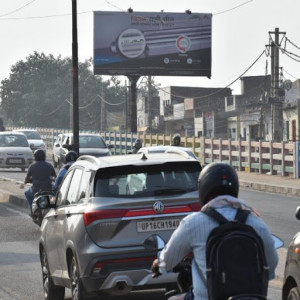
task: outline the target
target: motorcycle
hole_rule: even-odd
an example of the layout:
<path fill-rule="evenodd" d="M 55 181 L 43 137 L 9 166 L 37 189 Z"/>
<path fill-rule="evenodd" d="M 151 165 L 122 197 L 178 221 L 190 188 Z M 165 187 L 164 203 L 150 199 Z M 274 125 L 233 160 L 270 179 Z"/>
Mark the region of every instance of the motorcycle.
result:
<path fill-rule="evenodd" d="M 177 285 L 178 289 L 169 291 L 165 293 L 165 299 L 169 299 L 174 296 L 178 296 L 179 294 L 188 293 L 192 295 L 191 290 L 192 292 L 192 279 L 191 268 L 193 256 L 188 256 L 183 259 L 175 268 L 174 266 L 173 272 L 178 273 L 177 281 Z M 260 295 L 240 295 L 236 296 L 232 296 L 227 300 L 267 300 L 266 296 Z M 283 247 L 283 241 L 274 235 L 272 235 L 274 240 L 275 248 L 277 249 Z M 151 242 L 156 240 L 160 240 L 160 247 L 157 248 L 157 250 L 162 250 L 162 242 L 160 238 L 153 239 L 153 236 Z M 154 278 L 155 278 L 161 275 L 157 268 L 152 276 Z M 182 298 L 178 297 L 178 300 L 187 298 Z"/>
<path fill-rule="evenodd" d="M 36 193 L 35 192 L 34 199 L 32 205 L 32 216 L 33 222 L 39 226 L 40 227 L 45 216 L 48 213 L 49 209 L 50 208 L 45 208 L 43 207 L 43 203 L 46 203 L 50 201 L 47 199 L 50 199 L 55 196 L 54 192 L 52 191 L 40 191 Z"/>

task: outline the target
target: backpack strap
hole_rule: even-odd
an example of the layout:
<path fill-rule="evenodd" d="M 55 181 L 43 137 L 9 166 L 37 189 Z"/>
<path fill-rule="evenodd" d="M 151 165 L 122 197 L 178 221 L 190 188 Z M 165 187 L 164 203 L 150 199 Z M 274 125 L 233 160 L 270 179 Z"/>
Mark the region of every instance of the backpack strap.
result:
<path fill-rule="evenodd" d="M 221 225 L 227 223 L 228 221 L 225 217 L 213 208 L 211 207 L 210 207 L 205 211 L 203 211 L 203 213 L 214 219 L 216 221 Z"/>
<path fill-rule="evenodd" d="M 250 213 L 250 211 L 248 210 L 242 209 L 238 209 L 236 214 L 235 219 L 236 220 L 240 222 L 245 223 L 247 218 Z"/>

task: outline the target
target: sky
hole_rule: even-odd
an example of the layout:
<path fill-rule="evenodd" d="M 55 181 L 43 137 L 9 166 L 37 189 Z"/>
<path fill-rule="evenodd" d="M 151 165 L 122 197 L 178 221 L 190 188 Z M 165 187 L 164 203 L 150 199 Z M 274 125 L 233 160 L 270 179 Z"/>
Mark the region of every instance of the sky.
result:
<path fill-rule="evenodd" d="M 300 77 L 300 16 L 300 0 L 187 0 L 183 1 L 165 0 L 77 0 L 78 24 L 78 52 L 79 62 L 93 57 L 93 11 L 126 11 L 130 7 L 136 12 L 158 12 L 162 10 L 166 12 L 183 12 L 188 9 L 196 13 L 212 13 L 212 75 L 210 79 L 203 77 L 190 77 L 158 76 L 154 77 L 154 82 L 162 87 L 171 85 L 201 87 L 226 87 L 241 76 L 255 61 L 264 50 L 269 42 L 269 32 L 275 31 L 276 26 L 282 32 L 286 33 L 281 46 L 288 52 L 280 53 L 280 65 L 283 69 L 283 78 L 294 81 Z M 64 57 L 72 57 L 72 0 L 1 0 L 0 5 L 0 81 L 8 78 L 11 71 L 11 67 L 19 61 L 24 60 L 35 51 Z M 268 61 L 267 73 L 270 74 L 270 57 L 263 55 L 243 76 L 265 75 Z M 240 94 L 240 80 L 230 86 L 235 94 Z M 125 81 L 126 77 L 120 77 L 121 81 Z"/>

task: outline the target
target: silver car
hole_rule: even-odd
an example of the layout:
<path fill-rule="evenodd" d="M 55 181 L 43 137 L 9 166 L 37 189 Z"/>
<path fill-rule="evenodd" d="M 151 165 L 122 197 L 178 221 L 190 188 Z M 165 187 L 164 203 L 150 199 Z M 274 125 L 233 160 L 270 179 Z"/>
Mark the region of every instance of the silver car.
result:
<path fill-rule="evenodd" d="M 12 132 L 0 132 L 0 168 L 20 168 L 23 172 L 34 160 L 32 151 L 24 134 L 20 133 Z"/>
<path fill-rule="evenodd" d="M 26 137 L 31 148 L 33 152 L 38 149 L 42 149 L 42 150 L 46 151 L 46 147 L 44 142 L 37 130 L 29 129 L 16 129 L 18 130 L 14 130 L 14 132 L 18 132 L 23 133 Z"/>
<path fill-rule="evenodd" d="M 154 279 L 150 270 L 152 262 L 156 257 L 158 249 L 151 241 L 155 240 L 167 243 L 172 233 L 178 226 L 182 218 L 200 208 L 198 198 L 197 181 L 200 170 L 199 162 L 180 153 L 174 154 L 141 154 L 98 157 L 82 156 L 70 167 L 56 196 L 54 203 L 49 200 L 43 207 L 50 209 L 41 226 L 41 236 L 39 248 L 42 268 L 45 299 L 63 299 L 66 287 L 72 290 L 72 299 L 84 299 L 88 296 L 97 296 L 103 292 L 114 295 L 128 294 L 132 290 L 155 288 L 173 289 L 177 286 L 175 273 L 169 273 Z M 129 182 L 136 185 L 127 189 Z"/>

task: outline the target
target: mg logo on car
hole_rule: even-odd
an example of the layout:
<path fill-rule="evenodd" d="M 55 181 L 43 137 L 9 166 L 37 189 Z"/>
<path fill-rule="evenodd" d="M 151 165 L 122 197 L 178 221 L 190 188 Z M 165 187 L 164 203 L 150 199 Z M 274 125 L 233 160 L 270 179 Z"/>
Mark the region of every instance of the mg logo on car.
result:
<path fill-rule="evenodd" d="M 159 202 L 155 202 L 153 205 L 153 209 L 156 213 L 160 213 L 163 212 L 164 208 L 164 206 L 162 202 L 158 201 Z"/>

